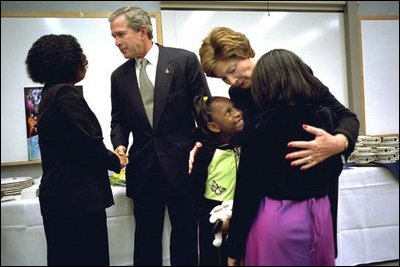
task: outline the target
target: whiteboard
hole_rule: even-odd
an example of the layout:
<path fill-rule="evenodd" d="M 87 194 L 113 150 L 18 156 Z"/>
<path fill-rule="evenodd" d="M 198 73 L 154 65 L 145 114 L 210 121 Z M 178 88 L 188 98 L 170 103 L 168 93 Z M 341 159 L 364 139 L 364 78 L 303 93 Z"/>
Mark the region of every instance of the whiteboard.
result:
<path fill-rule="evenodd" d="M 111 106 L 110 79 L 112 71 L 126 60 L 115 45 L 111 35 L 109 23 L 107 17 L 95 18 L 71 18 L 59 17 L 53 18 L 37 17 L 1 17 L 1 24 L 1 142 L 1 163 L 28 161 L 28 147 L 27 149 L 24 97 L 24 87 L 42 86 L 32 82 L 27 75 L 25 61 L 28 51 L 34 42 L 44 34 L 70 34 L 76 37 L 88 59 L 89 65 L 85 79 L 76 85 L 83 85 L 83 93 L 90 107 L 96 115 L 101 125 L 106 146 L 112 150 L 110 138 Z M 163 40 L 157 34 L 157 29 L 161 27 L 154 16 L 151 16 L 153 27 L 154 41 Z"/>
<path fill-rule="evenodd" d="M 360 20 L 361 26 L 361 40 L 363 79 L 364 105 L 366 134 L 371 135 L 399 134 L 399 21 L 397 16 L 397 20 L 367 19 Z"/>
<path fill-rule="evenodd" d="M 265 53 L 272 49 L 281 48 L 291 50 L 301 57 L 313 70 L 315 75 L 324 83 L 341 103 L 348 107 L 348 94 L 347 81 L 344 24 L 343 13 L 309 12 L 286 12 L 244 11 L 181 11 L 167 10 L 161 12 L 163 28 L 163 37 L 164 45 L 181 47 L 195 52 L 197 55 L 203 39 L 207 36 L 213 27 L 222 26 L 229 27 L 246 35 L 256 53 L 256 58 L 260 58 Z M 219 95 L 228 96 L 228 86 L 218 78 L 207 78 L 212 95 Z"/>

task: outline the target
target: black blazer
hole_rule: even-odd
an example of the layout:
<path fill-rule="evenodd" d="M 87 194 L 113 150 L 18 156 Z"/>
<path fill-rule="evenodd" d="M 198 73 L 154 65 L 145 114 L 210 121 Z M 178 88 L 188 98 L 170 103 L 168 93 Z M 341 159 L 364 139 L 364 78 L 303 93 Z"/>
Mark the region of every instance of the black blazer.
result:
<path fill-rule="evenodd" d="M 41 152 L 43 173 L 41 181 L 39 197 L 42 215 L 75 215 L 86 212 L 103 210 L 114 203 L 107 170 L 120 171 L 120 165 L 118 157 L 104 146 L 101 127 L 96 117 L 87 104 L 83 96 L 76 88 L 69 84 L 58 84 L 51 86 L 45 86 L 42 91 L 42 98 L 39 106 L 38 125 L 39 144 Z"/>
<path fill-rule="evenodd" d="M 133 144 L 129 149 L 129 163 L 126 170 L 127 195 L 132 198 L 139 194 L 144 185 L 147 176 L 154 160 L 158 159 L 168 181 L 177 192 L 183 194 L 188 192 L 188 180 L 187 169 L 188 155 L 194 144 L 192 133 L 195 126 L 195 121 L 193 117 L 193 97 L 200 94 L 210 95 L 204 74 L 195 53 L 181 49 L 159 46 L 159 56 L 156 74 L 154 98 L 153 129 L 148 121 L 142 101 L 135 72 L 135 59 L 130 59 L 112 72 L 111 79 L 112 118 L 111 125 L 111 139 L 114 149 L 120 145 L 128 146 L 129 133 L 133 134 Z"/>
<path fill-rule="evenodd" d="M 335 129 L 330 133 L 334 135 L 338 133 L 344 134 L 347 138 L 349 142 L 348 149 L 342 152 L 346 159 L 354 150 L 359 132 L 359 121 L 356 115 L 337 100 L 331 93 L 327 87 L 322 87 L 321 104 L 331 110 L 336 116 L 338 124 L 337 124 Z M 255 104 L 252 98 L 250 89 L 248 88 L 237 87 L 231 86 L 229 89 L 229 95 L 231 99 L 235 104 L 235 106 L 242 110 L 245 118 L 246 123 L 245 128 L 253 127 L 255 116 L 260 113 Z"/>

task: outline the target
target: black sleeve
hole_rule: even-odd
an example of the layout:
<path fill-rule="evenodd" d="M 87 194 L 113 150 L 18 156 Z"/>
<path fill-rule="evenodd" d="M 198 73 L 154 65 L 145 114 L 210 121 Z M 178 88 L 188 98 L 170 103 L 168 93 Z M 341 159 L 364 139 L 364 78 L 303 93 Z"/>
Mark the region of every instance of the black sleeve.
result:
<path fill-rule="evenodd" d="M 332 134 L 342 133 L 346 136 L 349 142 L 349 145 L 347 150 L 343 152 L 346 158 L 353 152 L 358 137 L 359 131 L 359 121 L 355 113 L 351 111 L 339 102 L 330 92 L 328 88 L 324 88 L 323 91 L 321 104 L 329 108 L 336 114 L 337 118 L 337 126 L 334 130 Z"/>
<path fill-rule="evenodd" d="M 227 242 L 227 252 L 229 257 L 236 259 L 238 259 L 244 255 L 247 237 L 258 210 L 261 198 L 260 192 L 256 189 L 260 188 L 254 178 L 255 176 L 252 172 L 254 162 L 252 158 L 248 157 L 253 153 L 250 151 L 246 151 L 246 145 L 242 143 L 242 149 L 238 173 L 237 176 L 232 214 Z"/>
<path fill-rule="evenodd" d="M 187 87 L 190 88 L 191 92 L 190 92 L 192 97 L 191 97 L 189 105 L 193 107 L 193 101 L 194 97 L 198 95 L 211 96 L 210 90 L 209 90 L 206 78 L 199 61 L 197 57 L 194 53 L 190 53 L 188 60 L 187 68 L 186 68 L 185 72 L 188 85 Z"/>
<path fill-rule="evenodd" d="M 120 98 L 125 96 L 120 95 L 120 91 L 118 90 L 117 81 L 117 77 L 114 77 L 118 74 L 113 73 L 111 77 L 111 131 L 110 133 L 111 139 L 114 149 L 121 145 L 125 146 L 128 150 L 128 143 L 130 132 L 127 128 L 122 114 L 123 112 L 121 109 L 122 106 L 120 104 L 121 100 Z"/>
<path fill-rule="evenodd" d="M 65 129 L 69 132 L 68 139 L 64 141 L 66 142 L 65 147 L 71 151 L 68 155 L 73 155 L 82 162 L 94 162 L 107 166 L 108 169 L 116 172 L 120 172 L 120 167 L 119 158 L 112 151 L 108 150 L 104 144 L 101 127 L 95 115 L 90 109 L 83 97 L 74 87 L 68 86 L 63 86 L 58 89 L 56 100 L 56 104 L 60 113 L 62 115 L 61 119 L 69 129 Z"/>

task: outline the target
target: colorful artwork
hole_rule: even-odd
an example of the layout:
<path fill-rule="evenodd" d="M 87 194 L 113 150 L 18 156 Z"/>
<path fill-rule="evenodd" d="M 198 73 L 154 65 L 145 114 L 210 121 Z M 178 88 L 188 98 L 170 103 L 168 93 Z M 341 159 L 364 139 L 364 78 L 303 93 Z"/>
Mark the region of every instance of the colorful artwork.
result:
<path fill-rule="evenodd" d="M 27 134 L 28 156 L 28 160 L 37 160 L 41 158 L 38 139 L 37 122 L 38 113 L 40 100 L 41 100 L 41 93 L 42 87 L 24 87 L 25 103 L 25 108 L 26 124 Z"/>

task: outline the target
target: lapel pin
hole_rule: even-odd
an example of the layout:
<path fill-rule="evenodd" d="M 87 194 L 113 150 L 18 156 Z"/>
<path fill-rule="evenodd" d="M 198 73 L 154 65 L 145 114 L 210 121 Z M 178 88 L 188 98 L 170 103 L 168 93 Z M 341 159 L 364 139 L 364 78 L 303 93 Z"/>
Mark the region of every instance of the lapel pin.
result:
<path fill-rule="evenodd" d="M 170 72 L 168 68 L 165 70 L 166 75 L 167 74 L 171 73 Z"/>

